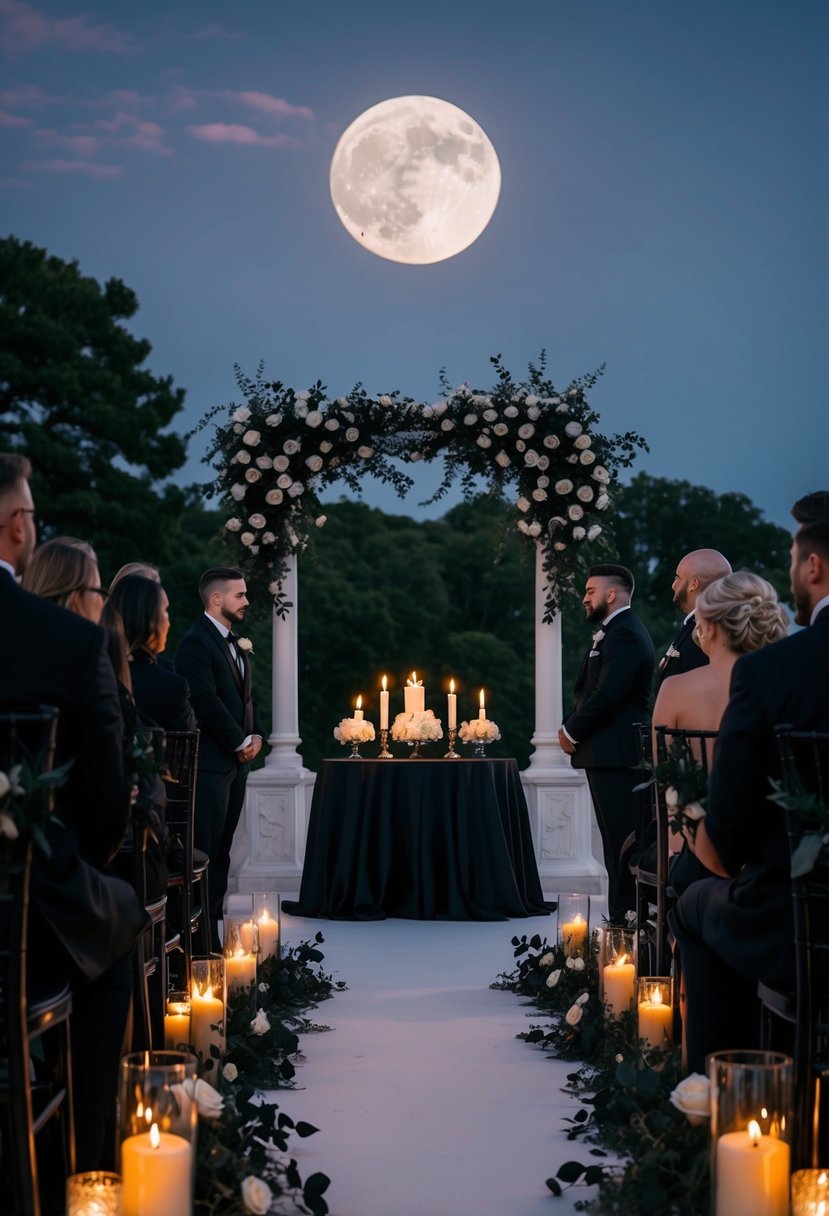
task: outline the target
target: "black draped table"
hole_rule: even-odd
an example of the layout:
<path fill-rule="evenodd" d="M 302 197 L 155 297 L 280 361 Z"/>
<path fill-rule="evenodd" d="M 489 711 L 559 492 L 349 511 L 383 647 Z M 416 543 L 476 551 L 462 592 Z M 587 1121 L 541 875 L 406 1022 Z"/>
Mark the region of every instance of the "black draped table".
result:
<path fill-rule="evenodd" d="M 546 914 L 551 910 L 544 901 L 533 848 L 527 807 L 515 759 L 401 760 L 322 760 L 315 784 L 299 900 L 282 904 L 289 914 L 336 919 L 370 920 L 390 917 L 448 920 L 497 920 Z"/>

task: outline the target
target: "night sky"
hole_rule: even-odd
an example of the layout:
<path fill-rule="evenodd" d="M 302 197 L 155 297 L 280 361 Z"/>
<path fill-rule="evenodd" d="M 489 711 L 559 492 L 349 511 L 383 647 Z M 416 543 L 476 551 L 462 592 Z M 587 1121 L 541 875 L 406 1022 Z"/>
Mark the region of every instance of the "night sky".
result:
<path fill-rule="evenodd" d="M 118 276 L 136 291 L 141 307 L 131 327 L 152 343 L 151 367 L 187 389 L 187 406 L 175 429 L 186 430 L 215 404 L 237 400 L 233 364 L 251 373 L 262 358 L 269 376 L 301 388 L 321 379 L 335 396 L 361 380 L 371 393 L 399 389 L 425 402 L 437 398 L 442 366 L 452 382 L 491 387 L 490 355 L 499 353 L 518 377 L 544 347 L 557 385 L 607 363 L 592 399 L 606 431 L 638 429 L 652 448 L 636 465 L 650 473 L 748 494 L 772 520 L 784 524 L 796 496 L 829 485 L 824 365 L 827 289 L 827 77 L 829 4 L 815 1 L 516 0 L 513 4 L 280 0 L 113 3 L 0 0 L 1 231 L 35 242 L 100 280 Z M 329 200 L 328 169 L 337 138 L 365 108 L 404 93 L 443 97 L 471 114 L 494 142 L 504 176 L 500 201 L 490 225 L 472 247 L 448 261 L 423 267 L 394 264 L 364 251 L 343 229 Z M 418 465 L 418 485 L 403 508 L 390 492 L 367 488 L 372 504 L 426 515 L 416 505 L 428 487 L 429 472 Z M 198 436 L 182 479 L 205 480 Z"/>

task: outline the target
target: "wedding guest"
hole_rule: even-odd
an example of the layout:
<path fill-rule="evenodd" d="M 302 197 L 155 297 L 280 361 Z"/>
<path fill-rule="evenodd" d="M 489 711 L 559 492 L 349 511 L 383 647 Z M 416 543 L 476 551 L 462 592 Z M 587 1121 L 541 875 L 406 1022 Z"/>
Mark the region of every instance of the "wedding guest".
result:
<path fill-rule="evenodd" d="M 662 683 L 653 709 L 653 723 L 681 729 L 717 731 L 728 703 L 732 670 L 739 656 L 759 649 L 786 636 L 790 624 L 774 588 L 764 579 L 745 570 L 715 580 L 699 594 L 696 603 L 695 639 L 709 664 L 668 678 Z M 684 889 L 690 882 L 709 875 L 694 855 L 683 849 L 683 856 L 672 867 L 670 882 L 675 891 Z M 680 851 L 683 838 L 674 835 L 675 853 Z M 710 764 L 714 741 L 708 739 L 708 758 Z"/>
<path fill-rule="evenodd" d="M 704 652 L 694 643 L 695 609 L 699 595 L 713 582 L 731 573 L 731 565 L 723 555 L 714 549 L 699 549 L 686 554 L 678 564 L 672 585 L 673 603 L 684 615 L 683 624 L 659 663 L 656 686 L 658 691 L 665 679 L 706 665 L 708 660 Z"/>
<path fill-rule="evenodd" d="M 37 549 L 23 572 L 21 584 L 25 589 L 97 624 L 100 620 L 102 609 L 108 593 L 102 586 L 97 563 L 92 548 L 84 542 L 78 542 L 73 538 L 56 538 L 46 542 Z"/>
<path fill-rule="evenodd" d="M 589 652 L 585 655 L 575 687 L 575 706 L 559 730 L 559 744 L 571 758 L 572 767 L 585 770 L 603 843 L 605 865 L 608 875 L 608 913 L 611 923 L 624 923 L 625 913 L 635 906 L 634 878 L 622 860 L 622 847 L 635 829 L 639 802 L 634 791 L 639 753 L 635 724 L 648 721 L 654 654 L 652 639 L 630 606 L 634 588 L 634 576 L 624 565 L 602 564 L 589 569 L 583 601 L 586 619 L 597 627 Z"/>
<path fill-rule="evenodd" d="M 161 579 L 160 573 L 157 567 L 147 562 L 135 561 L 124 564 L 117 572 L 110 583 L 109 591 L 111 593 L 119 581 L 128 575 L 139 575 L 155 582 L 160 583 Z"/>
<path fill-rule="evenodd" d="M 175 660 L 176 670 L 189 681 L 192 701 L 201 734 L 196 806 L 195 845 L 208 855 L 210 864 L 210 919 L 213 947 L 221 948 L 218 926 L 228 883 L 231 846 L 243 805 L 248 766 L 260 751 L 263 741 L 251 690 L 250 642 L 231 633 L 234 626 L 242 624 L 249 601 L 244 577 L 239 569 L 224 567 L 206 570 L 198 584 L 204 612 L 182 638 Z"/>
<path fill-rule="evenodd" d="M 757 981 L 785 989 L 793 984 L 793 930 L 789 851 L 783 811 L 768 800 L 771 779 L 780 775 L 775 726 L 788 722 L 798 730 L 829 731 L 829 520 L 802 525 L 795 534 L 791 556 L 791 583 L 798 623 L 809 627 L 740 659 L 734 665 L 729 702 L 721 723 L 712 769 L 707 813 L 689 844 L 705 867 L 719 875 L 694 884 L 680 897 L 671 917 L 682 958 L 687 996 L 685 1026 L 688 1070 L 702 1072 L 708 1051 L 759 1047 L 759 1020 L 756 993 Z"/>
<path fill-rule="evenodd" d="M 117 850 L 128 821 L 128 798 L 121 753 L 122 724 L 115 678 L 106 650 L 106 634 L 84 615 L 100 615 L 99 578 L 83 553 L 76 580 L 61 576 L 54 550 L 39 565 L 57 597 L 69 596 L 83 610 L 75 614 L 17 585 L 16 575 L 23 575 L 35 551 L 36 537 L 29 460 L 17 454 L 0 453 L 0 642 L 1 694 L 6 701 L 54 705 L 60 710 L 55 764 L 72 762 L 65 785 L 56 792 L 56 811 L 45 828 L 49 851 L 35 850 L 31 880 L 29 967 L 45 981 L 70 980 L 73 994 L 72 1038 L 78 1169 L 112 1168 L 114 1161 L 114 1112 L 119 1060 L 132 992 L 131 951 L 147 924 L 146 913 L 129 885 L 99 872 Z M 70 562 L 78 562 L 78 551 L 65 545 Z"/>
<path fill-rule="evenodd" d="M 791 511 L 792 516 L 798 524 L 803 524 L 829 520 L 829 491 L 819 491 L 808 494 L 796 501 Z"/>

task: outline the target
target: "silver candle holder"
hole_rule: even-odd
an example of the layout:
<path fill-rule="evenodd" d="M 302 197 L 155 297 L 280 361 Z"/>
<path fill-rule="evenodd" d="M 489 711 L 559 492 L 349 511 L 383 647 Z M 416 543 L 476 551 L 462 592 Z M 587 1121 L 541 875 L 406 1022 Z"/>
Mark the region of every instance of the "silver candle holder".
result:
<path fill-rule="evenodd" d="M 393 758 L 392 754 L 388 749 L 388 744 L 389 728 L 380 728 L 381 751 L 377 754 L 379 759 L 386 759 Z"/>
<path fill-rule="evenodd" d="M 448 729 L 449 749 L 443 758 L 450 759 L 460 759 L 461 757 L 455 750 L 455 742 L 457 735 L 457 727 L 449 727 Z"/>

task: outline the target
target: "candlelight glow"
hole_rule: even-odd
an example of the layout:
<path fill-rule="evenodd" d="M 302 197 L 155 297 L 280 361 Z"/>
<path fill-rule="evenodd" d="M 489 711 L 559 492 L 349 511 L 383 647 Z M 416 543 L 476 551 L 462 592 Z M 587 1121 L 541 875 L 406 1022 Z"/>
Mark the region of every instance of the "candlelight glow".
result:
<path fill-rule="evenodd" d="M 748 1129 L 748 1133 L 753 1145 L 758 1146 L 762 1136 L 761 1129 L 757 1121 L 753 1120 L 749 1122 Z"/>
<path fill-rule="evenodd" d="M 619 956 L 613 961 L 612 966 L 621 966 L 625 964 L 627 960 L 627 956 L 624 952 L 623 954 Z"/>
<path fill-rule="evenodd" d="M 157 1149 L 160 1144 L 160 1132 L 157 1124 L 153 1123 L 149 1134 L 152 1147 Z"/>
<path fill-rule="evenodd" d="M 358 695 L 356 702 L 356 708 L 361 710 L 362 706 L 362 695 Z"/>
<path fill-rule="evenodd" d="M 654 991 L 652 997 L 652 1004 L 662 1004 L 663 1000 L 660 986 L 657 986 Z M 759 1135 L 759 1128 L 758 1133 Z"/>
<path fill-rule="evenodd" d="M 479 704 L 480 708 L 485 708 L 484 690 L 481 688 L 479 698 Z"/>
<path fill-rule="evenodd" d="M 576 913 L 573 923 L 576 924 L 583 924 L 583 919 L 580 913 Z M 483 698 L 483 691 L 480 696 Z M 483 705 L 483 699 L 482 702 Z"/>
<path fill-rule="evenodd" d="M 414 686 L 418 683 L 416 675 L 416 671 L 412 671 L 411 678 L 406 682 L 413 686 Z"/>
<path fill-rule="evenodd" d="M 450 693 L 454 694 L 455 690 L 455 682 L 453 677 L 451 680 L 450 678 Z"/>
<path fill-rule="evenodd" d="M 239 958 L 244 958 L 245 952 L 242 946 L 236 948 L 234 957 Z"/>
<path fill-rule="evenodd" d="M 148 1107 L 145 1111 L 145 1118 L 147 1123 L 152 1123 L 152 1109 Z"/>
<path fill-rule="evenodd" d="M 387 689 L 387 676 L 384 674 L 382 678 L 382 690 L 385 692 Z"/>

